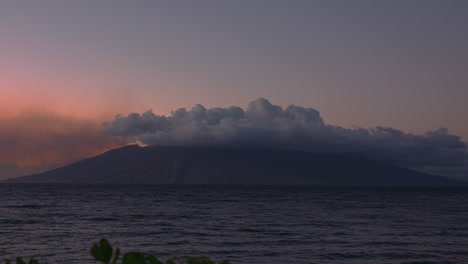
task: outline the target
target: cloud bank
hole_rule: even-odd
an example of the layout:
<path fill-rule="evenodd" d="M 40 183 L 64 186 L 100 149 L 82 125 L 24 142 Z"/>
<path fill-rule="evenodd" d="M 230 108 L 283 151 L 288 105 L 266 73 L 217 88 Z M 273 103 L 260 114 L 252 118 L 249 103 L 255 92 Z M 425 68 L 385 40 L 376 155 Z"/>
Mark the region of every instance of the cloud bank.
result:
<path fill-rule="evenodd" d="M 292 105 L 285 108 L 271 104 L 268 100 L 261 98 L 249 103 L 246 109 L 234 106 L 226 108 L 212 108 L 208 109 L 201 105 L 196 105 L 190 111 L 182 108 L 172 112 L 170 116 L 155 115 L 151 110 L 141 114 L 133 113 L 126 116 L 119 115 L 111 122 L 104 123 L 103 133 L 134 142 L 140 142 L 147 145 L 181 145 L 214 146 L 230 145 L 237 146 L 263 146 L 283 148 L 290 148 L 321 152 L 345 152 L 354 153 L 412 168 L 441 167 L 463 167 L 468 166 L 468 153 L 465 145 L 459 136 L 451 134 L 444 127 L 418 135 L 408 133 L 389 127 L 377 127 L 369 129 L 360 128 L 352 129 L 326 124 L 316 109 Z"/>

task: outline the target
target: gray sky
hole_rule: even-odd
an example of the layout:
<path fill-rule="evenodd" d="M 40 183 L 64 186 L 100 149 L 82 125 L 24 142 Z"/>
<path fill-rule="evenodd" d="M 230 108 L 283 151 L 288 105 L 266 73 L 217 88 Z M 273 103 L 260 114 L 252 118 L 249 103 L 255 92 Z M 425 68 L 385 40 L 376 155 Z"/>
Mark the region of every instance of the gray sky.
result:
<path fill-rule="evenodd" d="M 283 107 L 294 104 L 317 109 L 326 123 L 346 127 L 392 127 L 406 132 L 419 134 L 442 127 L 468 141 L 468 105 L 468 1 L 396 1 L 273 1 L 214 1 L 86 0 L 74 1 L 52 0 L 2 0 L 0 5 L 0 109 L 3 119 L 18 119 L 18 113 L 53 114 L 73 118 L 93 118 L 100 121 L 111 120 L 116 113 L 125 114 L 153 109 L 156 114 L 167 114 L 180 107 L 190 108 L 199 103 L 207 107 L 246 106 L 248 102 L 261 97 Z"/>

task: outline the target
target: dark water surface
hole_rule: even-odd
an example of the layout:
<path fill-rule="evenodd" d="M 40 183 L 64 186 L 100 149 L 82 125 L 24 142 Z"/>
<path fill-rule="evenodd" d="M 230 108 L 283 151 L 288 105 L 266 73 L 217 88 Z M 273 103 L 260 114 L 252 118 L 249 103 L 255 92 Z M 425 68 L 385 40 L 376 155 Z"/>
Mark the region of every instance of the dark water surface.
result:
<path fill-rule="evenodd" d="M 0 190 L 0 258 L 31 257 L 50 263 L 94 263 L 89 254 L 91 244 L 104 237 L 124 251 L 133 250 L 144 251 L 162 257 L 188 255 L 206 255 L 218 260 L 227 259 L 235 264 L 300 263 L 468 263 L 468 189 L 455 189 L 379 188 L 327 188 L 283 186 L 112 186 L 2 184 Z"/>

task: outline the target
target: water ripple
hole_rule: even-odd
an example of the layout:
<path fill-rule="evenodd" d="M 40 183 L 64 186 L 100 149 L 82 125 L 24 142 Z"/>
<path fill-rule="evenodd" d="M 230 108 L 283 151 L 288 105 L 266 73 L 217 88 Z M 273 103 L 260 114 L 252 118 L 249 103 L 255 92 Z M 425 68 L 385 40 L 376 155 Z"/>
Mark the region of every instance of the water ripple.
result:
<path fill-rule="evenodd" d="M 65 258 L 69 264 L 93 263 L 88 253 L 90 246 L 104 236 L 124 251 L 137 250 L 149 252 L 165 257 L 177 255 L 207 255 L 216 259 L 228 259 L 235 263 L 332 263 L 369 264 L 468 263 L 468 190 L 458 189 L 404 189 L 320 188 L 297 186 L 139 186 L 126 185 L 106 186 L 79 185 L 47 185 L 9 184 L 0 186 L 0 257 L 14 259 L 19 253 L 24 257 L 34 257 L 49 263 L 62 263 Z"/>

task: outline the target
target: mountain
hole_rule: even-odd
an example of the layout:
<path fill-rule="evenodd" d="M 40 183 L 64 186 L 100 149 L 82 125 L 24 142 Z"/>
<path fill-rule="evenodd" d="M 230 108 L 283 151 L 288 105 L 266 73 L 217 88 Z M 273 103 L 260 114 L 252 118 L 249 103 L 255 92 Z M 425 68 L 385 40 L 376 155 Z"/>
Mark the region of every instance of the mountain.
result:
<path fill-rule="evenodd" d="M 121 184 L 300 184 L 323 185 L 362 186 L 443 186 L 466 184 L 465 182 L 438 176 L 430 175 L 388 164 L 348 154 L 323 154 L 298 151 L 260 148 L 225 148 L 154 146 L 143 147 L 132 145 L 110 151 L 98 156 L 86 159 L 70 165 L 43 173 L 7 180 L 10 183 L 98 183 Z"/>

